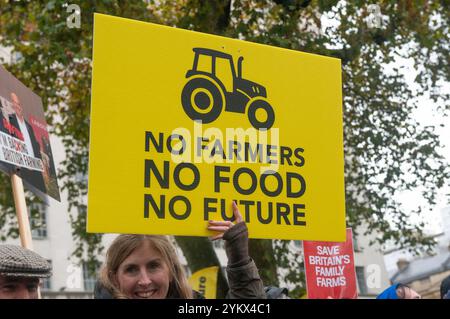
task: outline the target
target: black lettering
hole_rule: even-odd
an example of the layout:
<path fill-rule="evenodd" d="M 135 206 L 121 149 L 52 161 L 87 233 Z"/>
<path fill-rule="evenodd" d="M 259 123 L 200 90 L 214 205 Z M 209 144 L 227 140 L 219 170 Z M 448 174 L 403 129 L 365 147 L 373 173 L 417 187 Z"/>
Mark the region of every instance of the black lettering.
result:
<path fill-rule="evenodd" d="M 260 223 L 264 224 L 268 224 L 272 221 L 273 217 L 273 206 L 272 202 L 269 202 L 268 205 L 268 210 L 267 219 L 263 218 L 262 214 L 261 203 L 260 201 L 257 201 L 257 217 Z"/>
<path fill-rule="evenodd" d="M 209 220 L 209 213 L 213 213 L 217 212 L 217 208 L 216 207 L 212 207 L 208 204 L 214 203 L 215 204 L 217 203 L 217 199 L 213 198 L 204 198 L 204 219 L 205 221 Z"/>
<path fill-rule="evenodd" d="M 196 150 L 197 152 L 197 156 L 201 156 L 203 148 L 204 149 L 208 149 L 208 146 L 203 144 L 203 142 L 208 142 L 209 140 L 208 138 L 200 137 L 198 137 L 197 140 L 197 146 Z"/>
<path fill-rule="evenodd" d="M 299 221 L 299 218 L 303 218 L 305 217 L 305 213 L 303 211 L 299 211 L 305 209 L 305 205 L 303 204 L 294 204 L 293 207 L 293 224 L 295 225 L 306 226 L 306 221 Z"/>
<path fill-rule="evenodd" d="M 182 196 L 174 196 L 169 202 L 169 212 L 172 216 L 174 218 L 178 220 L 183 220 L 187 218 L 190 215 L 191 211 L 191 204 L 189 200 L 186 197 Z M 176 213 L 174 208 L 175 204 L 178 201 L 183 201 L 186 207 L 186 208 L 184 212 L 185 213 L 179 214 Z"/>
<path fill-rule="evenodd" d="M 156 140 L 152 132 L 146 131 L 145 134 L 145 151 L 148 152 L 150 151 L 150 141 L 159 154 L 163 152 L 163 133 L 159 133 L 158 140 L 159 138 L 158 143 Z"/>
<path fill-rule="evenodd" d="M 300 197 L 305 193 L 306 189 L 306 183 L 303 177 L 300 175 L 296 173 L 287 173 L 286 175 L 287 193 L 287 197 L 292 198 L 296 198 Z M 293 192 L 292 189 L 292 179 L 297 179 L 300 183 L 300 188 L 297 192 Z"/>
<path fill-rule="evenodd" d="M 296 166 L 301 167 L 305 164 L 305 160 L 304 158 L 300 153 L 304 152 L 304 149 L 302 148 L 298 148 L 294 150 L 294 153 L 295 157 L 300 161 L 293 164 Z"/>
<path fill-rule="evenodd" d="M 277 153 L 276 152 L 272 152 L 272 150 L 276 150 L 277 148 L 277 146 L 275 145 L 267 145 L 267 163 L 273 164 L 277 164 L 278 162 L 279 161 L 275 158 L 276 159 L 271 159 L 272 155 L 273 156 L 277 157 Z"/>
<path fill-rule="evenodd" d="M 174 174 L 174 181 L 175 183 L 180 189 L 189 191 L 194 189 L 199 185 L 200 179 L 200 175 L 199 171 L 197 167 L 191 163 L 180 163 L 175 167 Z M 194 178 L 191 184 L 185 184 L 181 182 L 180 178 L 181 170 L 185 168 L 187 168 L 191 170 L 194 176 Z"/>
<path fill-rule="evenodd" d="M 241 158 L 239 154 L 241 151 L 241 144 L 237 141 L 232 141 L 230 140 L 228 144 L 229 147 L 228 152 L 230 161 L 232 158 L 233 160 L 233 156 L 232 154 L 234 153 L 236 157 L 236 161 L 241 160 Z"/>
<path fill-rule="evenodd" d="M 229 183 L 229 177 L 224 177 L 220 176 L 220 173 L 223 172 L 230 172 L 230 167 L 222 166 L 215 166 L 214 169 L 214 192 L 220 192 L 220 183 L 223 182 Z"/>
<path fill-rule="evenodd" d="M 209 157 L 214 157 L 216 154 L 221 155 L 224 160 L 226 159 L 221 141 L 218 139 L 216 140 L 215 140 L 213 148 L 211 152 L 211 156 Z"/>
<path fill-rule="evenodd" d="M 283 218 L 285 222 L 286 225 L 290 225 L 290 223 L 288 219 L 288 216 L 290 211 L 290 207 L 288 204 L 282 203 L 278 203 L 276 204 L 277 212 L 277 224 L 280 224 L 281 226 L 281 218 Z"/>
<path fill-rule="evenodd" d="M 199 292 L 203 294 L 205 294 L 206 284 L 205 286 L 206 280 L 207 279 L 203 276 L 202 275 L 199 279 Z"/>
<path fill-rule="evenodd" d="M 166 144 L 167 148 L 172 154 L 177 155 L 183 154 L 186 149 L 186 142 L 182 136 L 178 134 L 171 134 L 167 140 Z M 172 146 L 172 142 L 175 138 L 179 139 L 180 143 L 181 141 L 182 147 L 178 150 L 174 150 Z"/>
<path fill-rule="evenodd" d="M 257 178 L 254 172 L 251 170 L 247 168 L 239 168 L 235 173 L 233 176 L 233 183 L 234 187 L 240 194 L 247 195 L 251 194 L 256 190 L 257 184 Z M 239 177 L 244 173 L 248 174 L 251 178 L 251 181 L 252 179 L 251 185 L 247 190 L 242 188 L 239 184 Z"/>
<path fill-rule="evenodd" d="M 259 157 L 259 162 L 262 162 L 264 154 L 259 150 L 262 148 L 262 144 L 256 144 L 256 148 L 257 149 L 253 150 L 251 144 L 247 142 L 246 141 L 244 145 L 245 151 L 245 161 L 248 162 L 250 157 L 250 162 L 256 162 L 257 157 Z"/>
<path fill-rule="evenodd" d="M 280 155 L 281 165 L 284 165 L 285 160 L 288 164 L 288 165 L 292 166 L 291 157 L 293 153 L 291 148 L 289 147 L 281 146 L 280 149 Z"/>
<path fill-rule="evenodd" d="M 250 221 L 250 206 L 254 205 L 255 203 L 254 201 L 240 200 L 240 204 L 244 205 L 245 209 L 244 212 L 245 218 L 245 222 L 249 223 Z"/>
<path fill-rule="evenodd" d="M 283 186 L 283 182 L 281 177 L 280 174 L 274 171 L 266 171 L 265 173 L 261 175 L 260 182 L 260 186 L 263 193 L 268 196 L 273 197 L 280 195 L 282 191 Z M 268 190 L 266 184 L 266 179 L 270 176 L 274 176 L 277 181 L 277 188 L 273 191 Z"/>
<path fill-rule="evenodd" d="M 163 219 L 165 218 L 165 195 L 160 195 L 160 198 L 159 205 L 155 202 L 152 195 L 150 194 L 144 194 L 144 218 L 149 218 L 149 204 L 151 205 L 158 218 Z"/>
<path fill-rule="evenodd" d="M 145 161 L 144 182 L 144 187 L 150 187 L 150 181 L 151 171 L 153 171 L 153 173 L 157 180 L 159 184 L 162 188 L 167 189 L 169 186 L 169 163 L 168 161 L 164 161 L 164 173 L 163 171 L 164 177 L 161 175 L 153 160 L 146 159 Z"/>
<path fill-rule="evenodd" d="M 227 210 L 227 204 L 225 199 L 221 199 L 221 211 L 222 219 L 225 221 L 234 221 L 234 215 L 232 211 L 233 210 L 230 210 L 231 214 L 230 216 L 227 216 L 226 212 Z"/>

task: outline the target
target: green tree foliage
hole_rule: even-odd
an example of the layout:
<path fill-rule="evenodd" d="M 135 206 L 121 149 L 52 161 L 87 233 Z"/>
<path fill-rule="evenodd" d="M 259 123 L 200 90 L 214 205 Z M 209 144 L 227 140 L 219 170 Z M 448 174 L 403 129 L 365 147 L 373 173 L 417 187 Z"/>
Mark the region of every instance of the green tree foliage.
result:
<path fill-rule="evenodd" d="M 22 58 L 6 67 L 43 99 L 47 120 L 52 125 L 53 133 L 61 138 L 66 150 L 66 159 L 58 169 L 63 188 L 68 192 L 73 233 L 77 246 L 75 255 L 80 258 L 94 257 L 102 251 L 101 235 L 85 233 L 89 123 L 93 11 L 97 12 L 168 25 L 340 58 L 342 62 L 347 223 L 353 228 L 365 222 L 368 232 L 375 232 L 380 243 L 393 240 L 401 247 L 428 247 L 434 243 L 422 231 L 423 224 L 412 224 L 408 216 L 422 211 L 409 212 L 403 211 L 395 197 L 400 191 L 419 189 L 430 204 L 434 203 L 437 190 L 448 182 L 449 171 L 439 151 L 441 145 L 433 127 L 422 127 L 413 116 L 418 95 L 429 95 L 439 115 L 444 116 L 449 109 L 450 94 L 443 86 L 449 83 L 449 30 L 450 2 L 443 0 L 387 0 L 383 1 L 271 0 L 167 0 L 133 1 L 115 0 L 93 1 L 70 1 L 81 7 L 81 29 L 66 27 L 66 1 L 22 1 L 0 0 L 0 45 L 10 47 Z M 0 226 L 6 233 L 10 229 L 13 211 L 7 177 L 2 176 L 0 186 Z M 417 89 L 413 92 L 407 84 L 404 72 L 396 61 L 410 61 L 417 71 L 414 83 Z M 288 243 L 279 242 L 271 255 L 284 267 L 293 267 L 289 260 L 282 258 Z M 295 282 L 302 279 L 299 271 L 287 279 Z M 273 248 L 262 241 L 260 246 L 252 244 L 254 252 L 262 247 Z M 326 27 L 324 16 L 332 23 Z M 369 4 L 377 4 L 376 10 Z"/>

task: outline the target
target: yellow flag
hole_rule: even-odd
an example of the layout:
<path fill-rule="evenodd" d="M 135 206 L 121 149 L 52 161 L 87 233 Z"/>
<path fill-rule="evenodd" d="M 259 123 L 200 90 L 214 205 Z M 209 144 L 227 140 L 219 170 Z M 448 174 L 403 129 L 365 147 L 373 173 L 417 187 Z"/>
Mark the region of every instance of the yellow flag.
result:
<path fill-rule="evenodd" d="M 193 289 L 199 292 L 207 299 L 215 299 L 217 290 L 217 281 L 218 271 L 219 267 L 214 266 L 212 267 L 204 268 L 196 272 L 189 278 L 189 282 Z"/>

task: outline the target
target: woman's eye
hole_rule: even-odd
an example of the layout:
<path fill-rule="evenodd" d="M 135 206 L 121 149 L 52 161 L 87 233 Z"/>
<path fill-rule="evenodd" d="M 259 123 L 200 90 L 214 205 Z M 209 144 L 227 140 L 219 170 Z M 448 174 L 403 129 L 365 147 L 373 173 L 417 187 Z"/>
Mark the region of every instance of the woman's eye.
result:
<path fill-rule="evenodd" d="M 148 264 L 148 268 L 152 270 L 158 269 L 159 268 L 161 264 L 158 262 L 152 262 Z"/>
<path fill-rule="evenodd" d="M 138 268 L 135 266 L 130 266 L 125 268 L 125 273 L 132 274 L 136 273 L 138 272 Z"/>

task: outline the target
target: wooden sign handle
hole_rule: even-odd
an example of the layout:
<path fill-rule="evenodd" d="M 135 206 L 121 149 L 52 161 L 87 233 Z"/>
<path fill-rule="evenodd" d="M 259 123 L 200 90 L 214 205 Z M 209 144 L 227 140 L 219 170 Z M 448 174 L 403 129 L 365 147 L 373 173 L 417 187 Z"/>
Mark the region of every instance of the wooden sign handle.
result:
<path fill-rule="evenodd" d="M 25 197 L 23 183 L 21 178 L 15 174 L 12 174 L 11 177 L 12 187 L 15 205 L 16 209 L 16 213 L 19 227 L 19 233 L 22 247 L 33 250 L 32 240 L 29 220 L 27 210 Z M 38 287 L 38 299 L 41 299 L 41 293 Z"/>
<path fill-rule="evenodd" d="M 20 238 L 22 247 L 33 250 L 31 233 L 29 220 L 27 210 L 24 189 L 22 181 L 20 177 L 13 173 L 11 176 L 12 187 L 14 199 L 16 210 L 17 219 L 18 221 Z"/>

